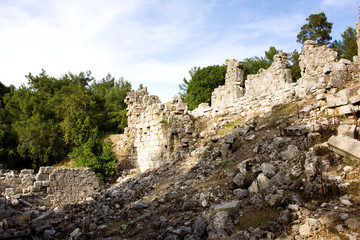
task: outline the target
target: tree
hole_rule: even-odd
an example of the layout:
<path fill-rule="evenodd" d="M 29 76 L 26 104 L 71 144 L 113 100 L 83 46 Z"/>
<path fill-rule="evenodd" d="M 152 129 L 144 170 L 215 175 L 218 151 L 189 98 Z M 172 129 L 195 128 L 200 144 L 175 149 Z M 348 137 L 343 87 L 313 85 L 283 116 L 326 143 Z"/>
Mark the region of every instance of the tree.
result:
<path fill-rule="evenodd" d="M 358 50 L 357 41 L 356 31 L 353 27 L 348 27 L 341 35 L 342 39 L 340 40 L 335 40 L 331 45 L 331 47 L 335 49 L 339 54 L 339 57 L 351 60 L 353 59 L 353 56 L 357 55 Z"/>
<path fill-rule="evenodd" d="M 292 79 L 295 81 L 301 78 L 301 72 L 299 64 L 299 60 L 300 54 L 296 49 L 292 52 L 287 54 L 289 59 L 290 67 L 292 71 Z"/>
<path fill-rule="evenodd" d="M 267 51 L 265 51 L 265 56 L 267 60 L 271 63 L 273 63 L 274 59 L 273 59 L 275 55 L 283 51 L 281 50 L 279 50 L 274 47 L 275 46 L 270 46 L 269 50 Z"/>
<path fill-rule="evenodd" d="M 225 77 L 227 66 L 225 65 L 220 66 L 218 65 L 209 66 L 204 68 L 196 67 L 192 68 L 189 73 L 192 79 L 188 80 L 184 77 L 183 83 L 179 86 L 183 93 L 183 97 L 185 101 L 188 105 L 189 110 L 193 110 L 201 103 L 211 103 L 211 95 L 214 89 L 220 85 L 223 85 L 225 82 Z"/>
<path fill-rule="evenodd" d="M 318 45 L 325 45 L 329 44 L 329 43 L 332 38 L 330 35 L 332 28 L 333 23 L 328 22 L 325 13 L 322 12 L 318 14 L 312 14 L 305 20 L 309 22 L 305 24 L 301 27 L 301 30 L 297 36 L 297 42 L 301 43 L 302 45 L 307 40 L 316 40 L 318 43 Z"/>

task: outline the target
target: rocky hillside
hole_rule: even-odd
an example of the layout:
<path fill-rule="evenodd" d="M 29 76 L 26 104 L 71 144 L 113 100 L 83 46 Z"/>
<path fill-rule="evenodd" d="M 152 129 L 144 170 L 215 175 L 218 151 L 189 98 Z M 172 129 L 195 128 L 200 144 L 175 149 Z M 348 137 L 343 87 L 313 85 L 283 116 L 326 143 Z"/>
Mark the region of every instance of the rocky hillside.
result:
<path fill-rule="evenodd" d="M 46 239 L 256 239 L 355 239 L 360 238 L 360 144 L 359 139 L 360 127 L 360 65 L 359 57 L 355 57 L 354 61 L 338 60 L 336 52 L 324 46 L 320 47 L 313 41 L 306 41 L 300 59 L 302 77 L 296 84 L 291 82 L 286 55 L 282 53 L 275 55 L 273 66 L 249 77 L 249 83 L 244 85 L 242 64 L 234 59 L 229 62 L 225 85 L 216 89 L 213 94 L 213 106 L 203 104 L 191 113 L 179 97 L 167 103 L 162 104 L 157 96 L 149 96 L 146 89 L 129 93 L 127 98 L 129 126 L 124 135 L 110 137 L 118 150 L 120 175 L 114 183 L 99 188 L 93 181 L 94 175 L 87 169 L 77 170 L 44 168 L 35 176 L 26 169 L 19 174 L 3 170 L 0 175 L 0 237 L 4 238 L 25 235 Z"/>

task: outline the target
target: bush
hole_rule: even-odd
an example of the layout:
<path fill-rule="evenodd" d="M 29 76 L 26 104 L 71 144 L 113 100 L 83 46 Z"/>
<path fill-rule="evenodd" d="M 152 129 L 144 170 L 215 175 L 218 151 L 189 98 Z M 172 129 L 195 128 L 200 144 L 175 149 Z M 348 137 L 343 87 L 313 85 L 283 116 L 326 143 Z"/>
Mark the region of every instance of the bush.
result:
<path fill-rule="evenodd" d="M 68 156 L 75 161 L 70 165 L 73 167 L 88 167 L 95 172 L 96 177 L 101 184 L 103 184 L 111 179 L 111 178 L 116 172 L 116 167 L 115 165 L 117 161 L 115 154 L 112 151 L 112 143 L 109 141 L 104 141 L 97 137 L 91 137 L 86 143 L 79 146 L 75 148 Z"/>

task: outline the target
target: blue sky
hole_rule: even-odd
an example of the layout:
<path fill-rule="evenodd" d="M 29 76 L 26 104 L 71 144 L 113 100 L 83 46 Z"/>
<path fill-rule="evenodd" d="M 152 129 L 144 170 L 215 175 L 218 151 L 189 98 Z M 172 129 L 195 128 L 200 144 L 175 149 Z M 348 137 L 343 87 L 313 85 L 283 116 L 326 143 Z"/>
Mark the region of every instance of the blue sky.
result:
<path fill-rule="evenodd" d="M 152 0 L 33 0 L 0 0 L 0 81 L 6 85 L 13 84 L 17 86 L 28 81 L 25 77 L 28 73 L 37 74 L 44 68 L 48 75 L 59 77 L 69 71 L 75 73 L 90 70 L 96 79 L 100 79 L 110 73 L 116 78 L 122 77 L 132 83 L 134 89 L 141 83 L 148 87 L 149 93 L 157 95 L 165 102 L 180 92 L 178 87 L 184 77 L 189 78 L 188 71 L 195 66 L 205 67 L 210 65 L 223 64 L 226 59 L 235 58 L 239 60 L 254 56 L 263 56 L 270 46 L 289 52 L 295 49 L 301 50 L 301 45 L 296 42 L 296 36 L 302 25 L 306 23 L 305 18 L 311 14 L 325 12 L 329 22 L 334 22 L 332 33 L 333 39 L 340 39 L 341 35 L 348 26 L 354 27 L 359 18 L 359 2 L 355 0 L 274 0 L 174 0 L 170 1 Z"/>

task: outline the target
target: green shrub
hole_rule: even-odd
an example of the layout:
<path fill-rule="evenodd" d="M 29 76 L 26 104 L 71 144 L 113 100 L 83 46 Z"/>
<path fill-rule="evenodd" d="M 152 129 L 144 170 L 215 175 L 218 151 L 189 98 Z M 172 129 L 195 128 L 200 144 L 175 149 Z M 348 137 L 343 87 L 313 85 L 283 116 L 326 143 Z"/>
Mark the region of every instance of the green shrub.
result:
<path fill-rule="evenodd" d="M 97 137 L 91 137 L 86 143 L 79 146 L 75 148 L 69 155 L 70 158 L 74 160 L 71 167 L 88 167 L 95 172 L 95 174 L 99 182 L 102 184 L 110 180 L 112 176 L 116 173 L 116 167 L 115 165 L 117 161 L 115 154 L 112 151 L 112 143 L 109 141 L 104 141 Z"/>

